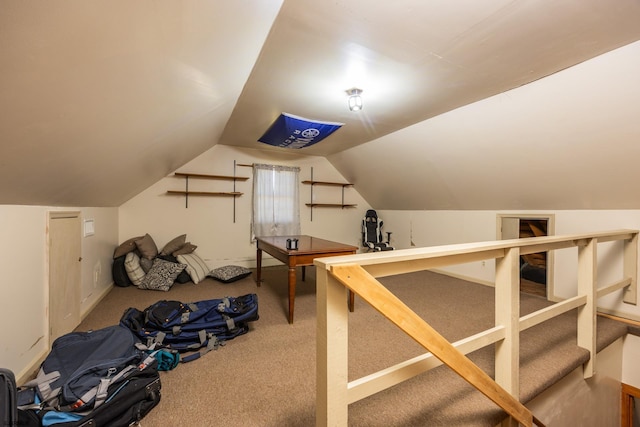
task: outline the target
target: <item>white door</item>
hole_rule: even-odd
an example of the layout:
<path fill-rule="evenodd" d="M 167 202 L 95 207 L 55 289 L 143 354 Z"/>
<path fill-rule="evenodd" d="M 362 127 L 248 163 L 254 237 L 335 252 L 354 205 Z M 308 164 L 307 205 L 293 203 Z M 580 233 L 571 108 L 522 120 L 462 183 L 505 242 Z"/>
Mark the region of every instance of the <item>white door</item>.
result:
<path fill-rule="evenodd" d="M 50 343 L 60 336 L 70 332 L 80 324 L 80 294 L 81 224 L 79 212 L 51 212 L 49 218 L 49 309 Z"/>
<path fill-rule="evenodd" d="M 502 217 L 501 228 L 500 227 L 501 235 L 497 237 L 501 240 L 516 239 L 520 238 L 520 218 L 516 217 Z"/>

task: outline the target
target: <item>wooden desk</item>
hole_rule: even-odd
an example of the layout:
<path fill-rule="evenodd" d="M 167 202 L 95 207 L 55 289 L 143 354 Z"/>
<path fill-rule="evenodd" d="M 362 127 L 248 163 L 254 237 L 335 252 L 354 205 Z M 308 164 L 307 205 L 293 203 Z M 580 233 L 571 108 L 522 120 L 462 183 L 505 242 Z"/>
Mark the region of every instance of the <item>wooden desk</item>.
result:
<path fill-rule="evenodd" d="M 261 283 L 262 251 L 264 251 L 284 263 L 289 267 L 288 281 L 289 299 L 289 323 L 293 323 L 295 294 L 296 286 L 296 266 L 303 266 L 303 280 L 305 276 L 304 271 L 304 267 L 312 265 L 315 258 L 335 256 L 351 254 L 355 254 L 358 248 L 353 246 L 321 239 L 315 237 L 304 235 L 297 235 L 295 236 L 279 236 L 257 237 L 257 277 L 256 282 L 259 287 Z M 286 248 L 286 239 L 298 238 L 298 250 L 290 250 Z M 349 291 L 349 308 L 353 312 L 353 294 Z"/>

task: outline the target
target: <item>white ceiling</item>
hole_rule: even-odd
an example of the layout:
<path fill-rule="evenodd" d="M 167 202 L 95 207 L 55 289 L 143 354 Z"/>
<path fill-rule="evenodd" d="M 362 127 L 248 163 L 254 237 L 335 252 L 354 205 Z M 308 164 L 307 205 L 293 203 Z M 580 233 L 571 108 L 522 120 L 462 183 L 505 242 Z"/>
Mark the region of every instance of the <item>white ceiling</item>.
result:
<path fill-rule="evenodd" d="M 409 191 L 380 199 L 367 184 L 369 169 L 349 166 L 355 152 L 384 156 L 362 146 L 432 117 L 527 84 L 640 39 L 640 0 L 399 0 L 392 2 L 336 0 L 327 3 L 315 0 L 156 1 L 61 0 L 53 2 L 0 0 L 0 203 L 70 206 L 117 206 L 218 143 L 270 150 L 285 150 L 256 142 L 281 111 L 319 120 L 343 122 L 344 126 L 323 142 L 300 150 L 300 154 L 327 156 L 375 208 L 404 209 L 485 208 L 486 201 L 460 205 L 456 189 L 468 184 L 470 179 L 449 179 L 424 165 L 411 172 L 410 182 L 434 182 L 421 188 L 427 204 L 414 202 Z M 358 113 L 347 111 L 345 90 L 355 86 L 363 89 L 364 110 Z M 408 148 L 391 153 L 397 163 L 414 161 Z M 441 150 L 443 165 L 454 153 Z M 483 168 L 500 168 L 487 157 Z M 430 165 L 440 161 L 435 150 Z M 406 189 L 407 182 L 392 184 Z"/>

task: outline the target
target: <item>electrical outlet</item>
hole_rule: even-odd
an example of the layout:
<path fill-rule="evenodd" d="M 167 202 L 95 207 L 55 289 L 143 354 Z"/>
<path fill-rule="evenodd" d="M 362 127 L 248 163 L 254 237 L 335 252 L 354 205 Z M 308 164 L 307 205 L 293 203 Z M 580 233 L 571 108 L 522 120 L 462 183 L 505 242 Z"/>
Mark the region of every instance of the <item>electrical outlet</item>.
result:
<path fill-rule="evenodd" d="M 486 261 L 483 260 L 481 263 L 482 267 L 485 267 L 486 265 Z"/>

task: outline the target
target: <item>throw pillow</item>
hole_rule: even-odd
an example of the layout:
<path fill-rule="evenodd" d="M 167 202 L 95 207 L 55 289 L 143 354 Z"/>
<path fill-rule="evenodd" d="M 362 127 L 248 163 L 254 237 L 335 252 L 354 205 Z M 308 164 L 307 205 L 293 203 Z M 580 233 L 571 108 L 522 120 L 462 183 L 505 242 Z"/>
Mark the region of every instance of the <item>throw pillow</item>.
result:
<path fill-rule="evenodd" d="M 175 256 L 193 253 L 197 247 L 196 245 L 191 244 L 191 242 L 186 242 L 181 248 L 173 252 L 172 255 Z"/>
<path fill-rule="evenodd" d="M 134 251 L 136 247 L 135 241 L 140 239 L 144 236 L 138 236 L 127 240 L 118 246 L 115 250 L 113 255 L 114 259 L 124 256 L 128 253 Z"/>
<path fill-rule="evenodd" d="M 197 284 L 203 280 L 211 271 L 204 260 L 203 260 L 194 252 L 191 253 L 177 256 L 178 261 L 182 264 L 187 264 L 186 270 L 189 274 L 194 284 Z"/>
<path fill-rule="evenodd" d="M 191 281 L 191 278 L 185 268 L 179 275 L 178 275 L 175 281 L 178 283 L 183 284 Z M 175 263 L 179 263 L 179 262 L 176 257 L 170 254 L 160 254 L 159 253 L 158 258 L 163 259 L 163 260 Z"/>
<path fill-rule="evenodd" d="M 126 255 L 124 255 L 114 259 L 112 267 L 112 275 L 115 285 L 122 287 L 127 287 L 133 284 L 132 283 L 128 276 L 125 266 L 125 261 Z"/>
<path fill-rule="evenodd" d="M 160 253 L 163 255 L 172 254 L 176 251 L 180 249 L 185 244 L 186 240 L 186 234 L 178 236 L 173 239 L 164 246 Z"/>
<path fill-rule="evenodd" d="M 142 281 L 139 287 L 140 289 L 144 289 L 164 291 L 168 291 L 174 283 L 177 276 L 185 269 L 186 265 L 174 263 L 157 258 L 153 260 L 153 265 Z"/>
<path fill-rule="evenodd" d="M 134 252 L 129 252 L 126 256 L 124 261 L 125 269 L 129 278 L 134 285 L 139 286 L 145 276 L 145 273 L 142 268 L 140 264 L 140 259 L 138 255 Z"/>
<path fill-rule="evenodd" d="M 136 247 L 144 258 L 151 259 L 155 258 L 158 254 L 157 246 L 151 236 L 147 233 L 141 239 L 135 240 Z"/>
<path fill-rule="evenodd" d="M 148 273 L 151 268 L 153 264 L 153 260 L 145 258 L 140 258 L 140 265 L 145 273 L 145 274 Z"/>
<path fill-rule="evenodd" d="M 209 276 L 215 279 L 224 283 L 230 283 L 239 280 L 248 276 L 252 273 L 248 268 L 234 265 L 228 265 L 221 267 L 212 270 Z"/>

